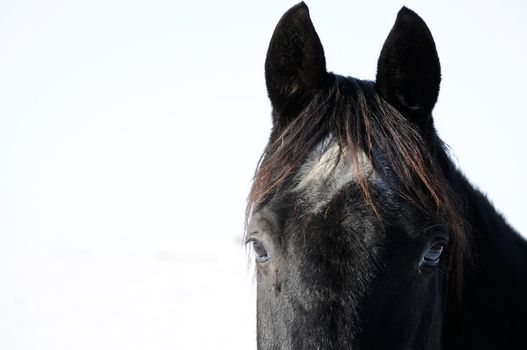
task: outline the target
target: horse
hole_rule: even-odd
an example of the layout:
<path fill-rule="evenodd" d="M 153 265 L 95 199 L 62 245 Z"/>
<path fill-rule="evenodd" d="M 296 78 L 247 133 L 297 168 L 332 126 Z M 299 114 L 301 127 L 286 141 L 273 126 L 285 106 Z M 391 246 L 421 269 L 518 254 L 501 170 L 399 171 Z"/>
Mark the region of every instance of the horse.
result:
<path fill-rule="evenodd" d="M 413 11 L 405 7 L 401 9 L 380 53 L 375 81 L 366 81 L 327 72 L 322 45 L 310 18 L 308 7 L 302 2 L 287 11 L 276 26 L 268 48 L 265 64 L 265 79 L 272 110 L 272 128 L 268 143 L 258 163 L 247 203 L 245 241 L 252 249 L 255 259 L 257 299 L 257 349 L 502 349 L 527 347 L 527 242 L 509 226 L 484 195 L 471 185 L 450 158 L 447 148 L 435 132 L 432 111 L 438 97 L 441 75 L 440 63 L 433 38 L 425 22 Z"/>

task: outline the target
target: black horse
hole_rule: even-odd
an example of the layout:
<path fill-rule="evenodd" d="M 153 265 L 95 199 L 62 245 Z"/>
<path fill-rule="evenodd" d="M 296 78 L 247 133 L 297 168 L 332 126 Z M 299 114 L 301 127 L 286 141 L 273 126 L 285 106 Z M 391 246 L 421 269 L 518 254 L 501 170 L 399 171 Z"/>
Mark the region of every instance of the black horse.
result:
<path fill-rule="evenodd" d="M 266 58 L 265 73 L 268 92 L 273 108 L 273 127 L 268 144 L 260 161 L 251 190 L 247 212 L 246 239 L 255 250 L 257 275 L 257 336 L 259 349 L 498 349 L 527 348 L 527 244 L 505 221 L 482 194 L 471 185 L 450 160 L 444 145 L 435 132 L 431 113 L 438 96 L 440 80 L 440 65 L 432 36 L 423 20 L 408 8 L 402 8 L 380 54 L 376 81 L 363 81 L 326 72 L 323 49 L 303 2 L 286 12 L 274 31 Z"/>

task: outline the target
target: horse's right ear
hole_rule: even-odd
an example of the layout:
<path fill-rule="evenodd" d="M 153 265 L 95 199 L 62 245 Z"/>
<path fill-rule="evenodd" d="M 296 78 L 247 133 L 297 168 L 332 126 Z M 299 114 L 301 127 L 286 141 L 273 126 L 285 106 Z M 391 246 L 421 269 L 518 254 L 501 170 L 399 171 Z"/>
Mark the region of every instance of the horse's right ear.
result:
<path fill-rule="evenodd" d="M 282 129 L 306 106 L 313 97 L 317 89 L 320 88 L 327 74 L 323 47 L 311 21 L 308 8 L 302 1 L 287 11 L 280 20 L 275 29 L 268 50 L 265 65 L 265 73 L 267 89 L 273 108 L 273 128 Z"/>

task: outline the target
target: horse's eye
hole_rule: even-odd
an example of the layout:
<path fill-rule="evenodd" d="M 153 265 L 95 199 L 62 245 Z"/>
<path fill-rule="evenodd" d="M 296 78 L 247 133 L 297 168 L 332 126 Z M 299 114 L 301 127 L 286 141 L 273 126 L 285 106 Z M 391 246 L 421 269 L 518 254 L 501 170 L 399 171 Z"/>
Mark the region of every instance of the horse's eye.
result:
<path fill-rule="evenodd" d="M 253 240 L 252 243 L 253 249 L 255 253 L 257 263 L 258 262 L 264 262 L 269 261 L 270 257 L 262 241 L 257 240 Z"/>
<path fill-rule="evenodd" d="M 422 264 L 423 264 L 428 267 L 437 267 L 440 261 L 440 258 L 444 248 L 444 243 L 436 243 L 429 248 L 428 249 L 423 257 Z"/>

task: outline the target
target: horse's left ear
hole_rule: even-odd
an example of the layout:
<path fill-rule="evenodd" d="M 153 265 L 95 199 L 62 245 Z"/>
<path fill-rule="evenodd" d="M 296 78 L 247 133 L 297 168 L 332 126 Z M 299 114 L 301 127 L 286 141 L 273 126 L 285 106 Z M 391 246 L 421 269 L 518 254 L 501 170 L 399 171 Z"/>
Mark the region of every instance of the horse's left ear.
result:
<path fill-rule="evenodd" d="M 396 21 L 385 42 L 380 55 L 378 63 L 376 82 L 376 89 L 379 94 L 409 119 L 421 125 L 428 119 L 437 100 L 441 77 L 439 60 L 433 38 L 426 24 L 415 12 L 403 7 L 398 13 Z"/>

